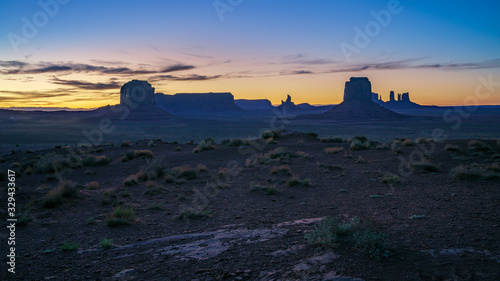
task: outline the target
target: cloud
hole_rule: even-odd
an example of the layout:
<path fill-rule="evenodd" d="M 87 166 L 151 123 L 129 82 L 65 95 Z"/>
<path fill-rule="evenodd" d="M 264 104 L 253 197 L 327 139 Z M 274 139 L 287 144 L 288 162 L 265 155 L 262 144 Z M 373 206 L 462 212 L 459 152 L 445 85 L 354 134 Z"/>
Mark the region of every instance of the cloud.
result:
<path fill-rule="evenodd" d="M 91 90 L 99 90 L 116 89 L 121 87 L 123 84 L 116 81 L 111 80 L 110 82 L 106 83 L 94 83 L 86 81 L 70 80 L 64 80 L 54 77 L 51 79 L 51 83 L 61 85 L 71 86 L 75 88 Z"/>
<path fill-rule="evenodd" d="M 153 76 L 148 79 L 148 81 L 153 81 L 153 82 L 165 80 L 170 81 L 199 81 L 214 80 L 222 77 L 221 75 L 209 76 L 203 75 L 191 74 L 189 75 L 182 76 L 164 75 L 159 75 Z"/>
<path fill-rule="evenodd" d="M 192 65 L 177 64 L 164 67 L 160 69 L 153 69 L 143 68 L 134 70 L 127 67 L 111 67 L 99 65 L 79 64 L 68 62 L 60 63 L 42 62 L 30 64 L 19 61 L 0 61 L 0 74 L 8 75 L 21 74 L 33 74 L 56 73 L 69 72 L 67 73 L 79 72 L 107 74 L 128 75 L 153 74 L 158 74 L 193 69 L 196 67 Z"/>

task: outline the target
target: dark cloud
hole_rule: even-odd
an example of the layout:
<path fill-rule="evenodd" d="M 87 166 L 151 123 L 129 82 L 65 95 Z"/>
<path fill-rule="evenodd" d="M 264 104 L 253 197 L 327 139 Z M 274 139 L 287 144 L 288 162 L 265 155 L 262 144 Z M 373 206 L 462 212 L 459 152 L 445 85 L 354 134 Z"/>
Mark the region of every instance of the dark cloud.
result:
<path fill-rule="evenodd" d="M 210 76 L 202 75 L 193 74 L 189 75 L 182 76 L 164 75 L 159 75 L 153 76 L 148 79 L 148 81 L 160 81 L 164 80 L 171 81 L 200 81 L 213 80 L 223 77 L 220 75 Z"/>
<path fill-rule="evenodd" d="M 177 64 L 165 67 L 159 70 L 155 69 L 149 69 L 145 68 L 136 70 L 131 69 L 127 67 L 114 67 L 100 66 L 85 64 L 77 64 L 69 62 L 65 63 L 52 63 L 42 62 L 34 64 L 29 64 L 19 61 L 0 61 L 0 74 L 8 75 L 11 74 L 34 74 L 72 72 L 89 72 L 105 74 L 130 75 L 153 74 L 158 74 L 193 69 L 196 67 L 191 65 Z"/>
<path fill-rule="evenodd" d="M 98 90 L 117 89 L 121 87 L 122 85 L 123 84 L 116 81 L 111 81 L 107 83 L 94 83 L 86 81 L 70 80 L 64 80 L 54 77 L 51 79 L 51 83 L 61 85 L 72 86 L 76 88 L 91 90 Z"/>

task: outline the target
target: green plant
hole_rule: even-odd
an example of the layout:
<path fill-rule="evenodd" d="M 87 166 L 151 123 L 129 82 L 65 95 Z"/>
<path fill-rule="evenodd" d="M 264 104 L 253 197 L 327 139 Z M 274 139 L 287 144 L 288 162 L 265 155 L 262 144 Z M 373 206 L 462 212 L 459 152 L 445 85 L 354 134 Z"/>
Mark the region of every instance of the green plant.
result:
<path fill-rule="evenodd" d="M 134 156 L 137 157 L 150 158 L 154 158 L 154 157 L 153 153 L 149 150 L 135 150 L 134 152 Z"/>
<path fill-rule="evenodd" d="M 369 149 L 373 147 L 375 147 L 376 143 L 369 140 L 364 136 L 356 136 L 351 140 L 350 147 L 351 151 L 364 150 Z"/>
<path fill-rule="evenodd" d="M 79 246 L 77 243 L 67 242 L 63 242 L 65 243 L 61 246 L 61 250 L 64 251 L 74 251 L 78 250 Z"/>
<path fill-rule="evenodd" d="M 177 216 L 177 219 L 182 220 L 187 220 L 185 221 L 196 219 L 200 219 L 208 217 L 211 215 L 211 211 L 209 210 L 200 210 L 192 208 L 190 208 L 180 212 Z"/>
<path fill-rule="evenodd" d="M 135 212 L 133 208 L 123 206 L 119 206 L 114 209 L 112 216 L 108 217 L 106 220 L 106 224 L 111 227 L 112 227 L 131 224 L 130 223 L 135 220 Z"/>
<path fill-rule="evenodd" d="M 161 188 L 157 186 L 157 184 L 156 183 L 152 181 L 149 181 L 145 183 L 146 187 L 146 191 L 143 193 L 147 195 L 153 196 L 157 195 L 161 193 Z"/>
<path fill-rule="evenodd" d="M 381 180 L 382 183 L 393 184 L 394 184 L 398 182 L 398 176 L 394 175 L 386 175 L 382 177 Z"/>
<path fill-rule="evenodd" d="M 215 143 L 212 138 L 208 138 L 199 142 L 197 147 L 193 150 L 194 153 L 198 153 L 203 151 L 212 150 L 216 148 Z"/>
<path fill-rule="evenodd" d="M 325 153 L 330 154 L 336 154 L 342 151 L 343 151 L 343 147 L 329 147 L 324 149 Z"/>
<path fill-rule="evenodd" d="M 286 181 L 286 185 L 290 187 L 299 186 L 310 186 L 310 179 L 307 179 L 301 180 L 297 177 L 295 176 Z"/>
<path fill-rule="evenodd" d="M 100 242 L 102 248 L 105 249 L 109 249 L 113 248 L 113 241 L 112 239 L 108 239 L 104 238 L 101 242 L 101 244 Z"/>
<path fill-rule="evenodd" d="M 162 204 L 157 202 L 154 202 L 150 207 L 149 205 L 148 209 L 153 210 L 161 210 L 162 208 Z"/>
<path fill-rule="evenodd" d="M 410 217 L 411 220 L 416 219 L 421 219 L 426 217 L 426 215 L 417 215 L 415 214 L 411 216 Z"/>
<path fill-rule="evenodd" d="M 35 164 L 34 167 L 34 172 L 39 173 L 54 173 L 60 171 L 65 165 L 65 158 L 61 155 L 54 152 L 50 152 L 41 156 Z"/>
<path fill-rule="evenodd" d="M 233 139 L 229 141 L 225 144 L 228 146 L 231 147 L 238 147 L 242 145 L 243 145 L 243 141 L 240 139 Z"/>
<path fill-rule="evenodd" d="M 270 173 L 273 174 L 290 175 L 291 173 L 290 167 L 287 165 L 281 165 L 279 166 L 275 166 L 271 168 Z"/>
<path fill-rule="evenodd" d="M 130 197 L 131 196 L 129 191 L 128 190 L 124 190 L 121 194 L 122 197 Z"/>
<path fill-rule="evenodd" d="M 75 183 L 67 180 L 61 180 L 56 187 L 48 192 L 44 198 L 42 202 L 44 207 L 48 208 L 52 208 L 56 207 L 61 204 L 62 204 L 63 198 L 67 198 L 78 197 L 79 191 Z"/>
<path fill-rule="evenodd" d="M 147 159 L 147 163 L 143 166 L 142 165 L 141 169 L 137 175 L 138 179 L 143 181 L 148 180 L 154 180 L 163 176 L 165 172 L 165 168 L 164 168 L 162 159 L 158 159 L 148 160 Z"/>
<path fill-rule="evenodd" d="M 334 217 L 326 217 L 314 231 L 305 235 L 305 237 L 308 241 L 308 243 L 326 249 L 338 247 L 344 245 L 351 246 L 377 259 L 379 259 L 383 257 L 388 258 L 393 255 L 392 245 L 389 244 L 387 238 L 384 234 L 369 230 L 362 225 L 360 220 L 355 217 L 349 221 L 343 222 Z"/>

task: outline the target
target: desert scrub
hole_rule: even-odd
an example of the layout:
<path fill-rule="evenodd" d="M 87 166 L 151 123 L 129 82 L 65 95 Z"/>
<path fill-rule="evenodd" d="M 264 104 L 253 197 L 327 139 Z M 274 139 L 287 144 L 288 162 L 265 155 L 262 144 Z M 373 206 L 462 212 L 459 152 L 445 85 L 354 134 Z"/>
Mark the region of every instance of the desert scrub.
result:
<path fill-rule="evenodd" d="M 334 217 L 326 217 L 314 231 L 305 235 L 305 237 L 310 245 L 317 246 L 324 249 L 336 248 L 345 245 L 356 249 L 377 259 L 386 258 L 390 258 L 394 253 L 391 245 L 384 234 L 369 230 L 361 224 L 361 220 L 354 218 L 346 222 L 342 222 L 338 219 Z"/>
<path fill-rule="evenodd" d="M 273 195 L 277 193 L 277 191 L 275 187 L 273 186 L 265 186 L 257 183 L 254 183 L 250 184 L 250 191 L 253 192 L 258 192 L 263 193 L 267 195 Z"/>
<path fill-rule="evenodd" d="M 272 140 L 279 138 L 279 131 L 275 130 L 272 130 L 268 129 L 263 132 L 261 136 L 262 139 L 274 139 Z"/>
<path fill-rule="evenodd" d="M 142 181 L 150 180 L 154 180 L 161 177 L 165 174 L 165 168 L 164 168 L 162 159 L 158 159 L 148 160 L 147 159 L 146 165 L 142 166 L 140 171 L 136 174 L 138 179 Z"/>
<path fill-rule="evenodd" d="M 128 176 L 125 180 L 124 178 L 123 184 L 126 186 L 130 186 L 137 185 L 139 180 L 138 179 L 137 175 L 134 175 L 136 174 Z"/>
<path fill-rule="evenodd" d="M 450 177 L 460 180 L 496 180 L 500 179 L 500 168 L 497 163 L 489 166 L 475 164 L 468 165 L 462 165 L 455 167 L 450 170 Z"/>
<path fill-rule="evenodd" d="M 423 159 L 419 162 L 415 163 L 412 164 L 412 167 L 416 170 L 422 171 L 425 172 L 440 172 L 439 167 L 433 164 L 428 160 L 427 159 Z"/>
<path fill-rule="evenodd" d="M 123 225 L 128 225 L 135 220 L 135 212 L 132 208 L 124 206 L 119 206 L 114 209 L 114 210 L 111 216 L 106 219 L 106 224 L 111 227 L 113 227 Z"/>
<path fill-rule="evenodd" d="M 444 149 L 448 151 L 455 152 L 459 152 L 461 151 L 460 148 L 456 145 L 451 144 L 447 144 Z"/>
<path fill-rule="evenodd" d="M 61 250 L 64 251 L 74 251 L 78 250 L 79 246 L 77 243 L 69 242 L 63 242 L 65 243 L 61 246 Z"/>
<path fill-rule="evenodd" d="M 306 134 L 315 138 L 318 138 L 319 135 L 315 132 L 309 132 Z"/>
<path fill-rule="evenodd" d="M 483 151 L 488 151 L 490 148 L 484 142 L 477 140 L 470 140 L 468 144 L 468 148 L 472 150 Z"/>
<path fill-rule="evenodd" d="M 183 211 L 179 212 L 176 217 L 177 219 L 182 220 L 188 221 L 191 220 L 202 219 L 210 216 L 211 215 L 211 211 L 209 210 L 200 210 L 192 208 L 190 208 Z"/>
<path fill-rule="evenodd" d="M 130 141 L 122 141 L 121 144 L 122 147 L 130 147 Z"/>
<path fill-rule="evenodd" d="M 386 175 L 382 177 L 381 180 L 382 183 L 392 184 L 396 184 L 399 181 L 398 176 L 394 175 Z"/>
<path fill-rule="evenodd" d="M 170 170 L 170 174 L 171 174 L 177 178 L 184 178 L 189 180 L 193 180 L 197 178 L 197 174 L 196 169 L 188 165 L 185 165 L 181 166 L 175 167 Z"/>
<path fill-rule="evenodd" d="M 149 150 L 134 150 L 134 155 L 137 159 L 137 157 L 148 158 L 154 158 L 154 157 L 153 153 Z"/>
<path fill-rule="evenodd" d="M 410 139 L 406 139 L 401 143 L 405 146 L 413 146 L 414 144 L 412 140 Z"/>
<path fill-rule="evenodd" d="M 402 142 L 399 140 L 393 140 L 393 142 L 391 144 L 391 151 L 396 154 L 398 154 L 402 152 L 401 150 Z"/>
<path fill-rule="evenodd" d="M 153 181 L 149 181 L 145 183 L 146 189 L 147 190 L 143 193 L 146 195 L 154 196 L 160 194 L 162 191 L 161 187 L 160 187 L 156 184 L 157 183 Z"/>
<path fill-rule="evenodd" d="M 328 143 L 343 143 L 344 141 L 342 137 L 330 137 L 326 138 L 323 138 L 322 137 L 321 142 Z"/>
<path fill-rule="evenodd" d="M 291 170 L 289 166 L 290 165 L 282 165 L 278 166 L 274 166 L 270 169 L 270 173 L 274 175 L 276 174 L 283 175 L 289 175 L 291 174 Z"/>
<path fill-rule="evenodd" d="M 297 176 L 293 176 L 293 177 L 287 180 L 286 185 L 290 187 L 303 186 L 309 186 L 311 185 L 310 181 L 311 180 L 307 178 L 303 180 L 302 180 L 298 177 Z"/>
<path fill-rule="evenodd" d="M 105 249 L 109 249 L 113 248 L 113 241 L 112 239 L 108 239 L 104 238 L 101 242 L 101 244 L 100 242 L 102 248 Z"/>
<path fill-rule="evenodd" d="M 94 190 L 99 188 L 99 183 L 95 181 L 91 182 L 89 182 L 85 184 L 85 187 L 88 189 Z"/>
<path fill-rule="evenodd" d="M 109 164 L 111 161 L 112 163 L 112 158 L 105 156 L 88 156 L 82 160 L 83 167 L 84 166 L 103 166 Z"/>
<path fill-rule="evenodd" d="M 231 139 L 233 140 L 228 140 L 226 144 L 229 147 L 238 147 L 242 145 L 243 145 L 243 141 L 240 139 Z"/>
<path fill-rule="evenodd" d="M 44 198 L 42 202 L 44 207 L 49 208 L 53 208 L 63 203 L 63 198 L 70 198 L 79 196 L 79 191 L 75 183 L 67 180 L 61 180 L 56 187 L 48 192 Z"/>
<path fill-rule="evenodd" d="M 329 147 L 324 149 L 325 153 L 330 154 L 336 154 L 342 151 L 343 151 L 343 147 Z"/>
<path fill-rule="evenodd" d="M 291 159 L 297 158 L 301 158 L 305 156 L 304 153 L 297 152 L 295 153 L 288 150 L 287 148 L 283 147 L 279 147 L 277 148 L 272 150 L 264 154 L 261 154 L 257 155 L 257 162 L 260 164 L 267 164 L 271 162 L 288 163 L 292 160 Z"/>
<path fill-rule="evenodd" d="M 216 148 L 215 143 L 212 138 L 208 138 L 199 142 L 197 147 L 194 149 L 193 150 L 194 153 L 197 153 L 209 150 L 212 150 Z"/>
<path fill-rule="evenodd" d="M 34 167 L 34 171 L 37 173 L 54 173 L 61 170 L 65 165 L 65 158 L 61 155 L 54 152 L 50 152 L 41 156 L 35 164 Z"/>
<path fill-rule="evenodd" d="M 375 147 L 376 143 L 369 140 L 364 136 L 356 136 L 351 140 L 350 147 L 351 151 L 364 150 L 369 149 Z"/>

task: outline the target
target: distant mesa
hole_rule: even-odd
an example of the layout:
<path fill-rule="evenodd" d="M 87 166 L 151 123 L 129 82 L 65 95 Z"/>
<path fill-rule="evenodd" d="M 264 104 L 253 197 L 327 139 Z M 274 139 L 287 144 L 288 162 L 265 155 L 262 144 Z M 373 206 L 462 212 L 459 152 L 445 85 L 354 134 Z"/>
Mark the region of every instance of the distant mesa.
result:
<path fill-rule="evenodd" d="M 128 107 L 134 109 L 147 109 L 156 106 L 154 89 L 151 84 L 146 81 L 134 80 L 126 83 L 121 87 L 120 94 L 120 105 Z"/>
<path fill-rule="evenodd" d="M 351 77 L 350 80 L 345 83 L 344 96 L 343 102 L 329 110 L 320 117 L 323 118 L 329 118 L 340 121 L 362 121 L 385 120 L 392 120 L 405 118 L 405 116 L 394 112 L 379 105 L 372 100 L 372 88 L 371 83 L 367 77 Z"/>
<path fill-rule="evenodd" d="M 242 99 L 237 99 L 234 101 L 236 105 L 245 110 L 250 111 L 260 111 L 271 110 L 275 107 L 273 107 L 271 102 L 267 99 L 258 99 L 254 100 Z"/>
<path fill-rule="evenodd" d="M 172 95 L 168 95 L 160 93 L 156 94 L 155 98 L 156 100 L 156 104 L 162 109 L 175 115 L 184 116 L 221 116 L 232 115 L 239 112 L 244 112 L 244 110 L 236 105 L 234 101 L 234 97 L 230 92 L 215 93 L 209 92 L 211 93 L 179 93 Z"/>
<path fill-rule="evenodd" d="M 380 95 L 376 93 L 372 93 L 372 100 L 378 104 L 384 107 L 391 109 L 416 108 L 421 107 L 423 107 L 422 106 L 418 104 L 411 101 L 410 97 L 408 92 L 402 94 L 398 93 L 397 98 L 396 100 L 394 91 L 390 91 L 389 97 L 389 101 L 384 102 L 382 99 L 381 95 Z"/>

